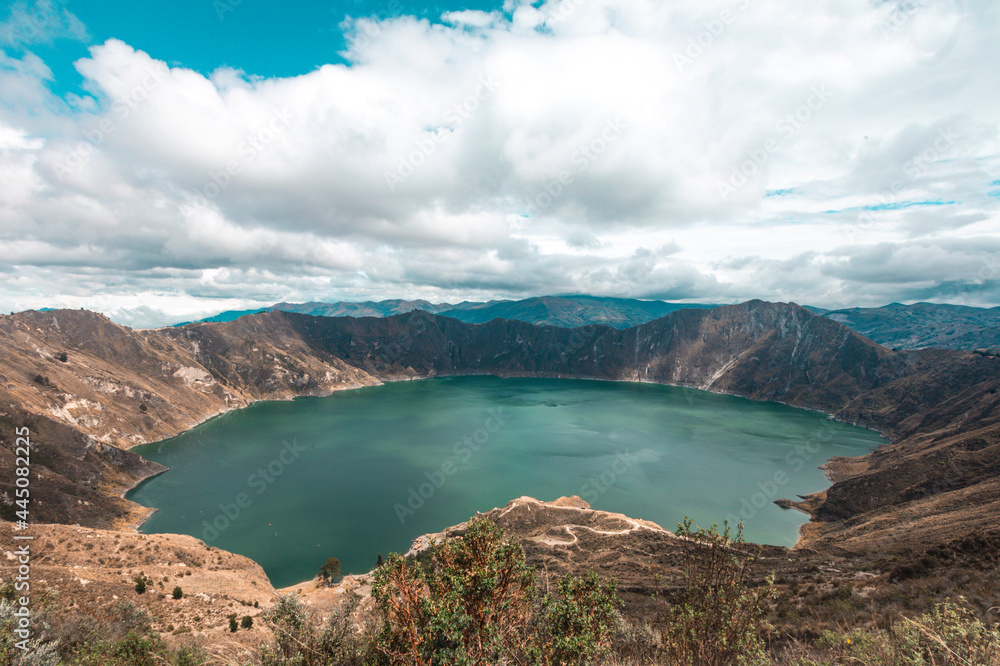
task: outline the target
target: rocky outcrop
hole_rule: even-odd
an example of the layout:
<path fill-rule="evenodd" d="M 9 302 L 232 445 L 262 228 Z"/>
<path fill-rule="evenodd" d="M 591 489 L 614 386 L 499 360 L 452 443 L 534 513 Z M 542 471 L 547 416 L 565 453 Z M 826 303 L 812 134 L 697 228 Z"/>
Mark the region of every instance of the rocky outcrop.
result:
<path fill-rule="evenodd" d="M 593 570 L 606 580 L 613 577 L 631 615 L 641 615 L 653 595 L 680 584 L 687 546 L 693 548 L 693 543 L 652 522 L 594 509 L 577 495 L 546 502 L 530 497 L 522 497 L 479 515 L 502 527 L 506 536 L 521 542 L 527 563 L 535 569 L 543 586 L 554 585 L 556 580 L 567 574 L 582 576 Z M 322 612 L 327 612 L 338 606 L 350 594 L 359 595 L 358 620 L 373 606 L 370 598 L 373 575 L 369 574 L 346 576 L 339 584 L 326 587 L 317 578 L 278 592 L 298 594 L 300 599 Z M 758 568 L 761 578 L 768 572 L 799 575 L 814 564 L 811 554 L 791 552 L 784 547 L 762 547 Z M 470 525 L 467 521 L 433 534 L 424 535 L 415 539 L 405 557 L 416 557 L 432 545 L 464 535 Z"/>

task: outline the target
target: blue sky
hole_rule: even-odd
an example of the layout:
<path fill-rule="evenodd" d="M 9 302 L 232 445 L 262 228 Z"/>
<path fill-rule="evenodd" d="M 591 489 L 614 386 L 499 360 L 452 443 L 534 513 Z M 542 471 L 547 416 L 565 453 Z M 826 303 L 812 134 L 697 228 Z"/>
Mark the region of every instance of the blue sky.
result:
<path fill-rule="evenodd" d="M 87 28 L 88 40 L 60 40 L 48 48 L 35 48 L 56 75 L 55 87 L 58 92 L 76 91 L 83 80 L 73 66 L 73 61 L 88 56 L 87 47 L 115 37 L 158 59 L 207 74 L 221 66 L 233 67 L 253 76 L 268 77 L 287 77 L 306 73 L 324 64 L 346 62 L 340 55 L 346 45 L 341 25 L 347 17 L 376 17 L 383 19 L 404 15 L 414 16 L 438 23 L 443 12 L 465 9 L 493 10 L 502 8 L 502 3 L 471 0 L 438 3 L 365 0 L 322 2 L 291 0 L 284 2 L 264 2 L 260 0 L 176 0 L 172 2 L 85 0 L 69 0 L 61 5 L 76 15 Z"/>
<path fill-rule="evenodd" d="M 88 307 L 133 325 L 149 325 L 286 301 L 403 298 L 455 301 L 571 293 L 702 302 L 731 302 L 755 298 L 836 307 L 930 300 L 992 306 L 1000 304 L 1000 91 L 989 63 L 1000 62 L 1000 6 L 988 0 L 768 2 L 742 0 L 507 0 L 492 3 L 288 2 L 185 0 L 174 3 L 23 0 L 0 10 L 0 312 L 35 307 Z"/>

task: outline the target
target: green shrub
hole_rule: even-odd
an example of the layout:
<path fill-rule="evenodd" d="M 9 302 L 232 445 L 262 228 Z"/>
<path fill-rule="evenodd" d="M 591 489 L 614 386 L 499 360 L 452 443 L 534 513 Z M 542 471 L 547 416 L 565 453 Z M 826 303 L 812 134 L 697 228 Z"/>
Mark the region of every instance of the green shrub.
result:
<path fill-rule="evenodd" d="M 1000 664 L 1000 632 L 995 628 L 989 628 L 979 620 L 971 610 L 964 605 L 964 599 L 960 598 L 961 605 L 953 603 L 938 604 L 933 610 L 914 620 L 904 620 L 902 626 L 897 625 L 900 634 L 919 644 L 922 656 L 929 661 L 947 664 Z"/>
<path fill-rule="evenodd" d="M 754 587 L 751 578 L 752 571 L 759 558 L 759 548 L 745 543 L 741 523 L 734 538 L 730 538 L 730 529 L 727 522 L 721 534 L 715 526 L 708 530 L 693 528 L 689 519 L 678 525 L 677 535 L 684 540 L 683 588 L 668 606 L 663 634 L 666 656 L 669 663 L 697 666 L 748 666 L 769 663 L 765 634 L 769 628 L 765 618 L 767 600 L 773 597 L 773 578 L 768 578 L 765 585 Z"/>
<path fill-rule="evenodd" d="M 330 616 L 324 624 L 320 625 L 312 621 L 299 601 L 292 595 L 279 597 L 275 607 L 265 612 L 261 617 L 273 630 L 275 640 L 272 646 L 263 646 L 260 656 L 262 666 L 282 666 L 289 664 L 308 666 L 334 664 L 341 666 L 361 665 L 365 651 L 364 637 L 355 628 L 350 616 L 359 603 L 359 596 L 351 594 Z"/>
<path fill-rule="evenodd" d="M 177 666 L 201 666 L 209 662 L 209 655 L 204 649 L 196 645 L 180 646 L 173 655 L 171 663 Z"/>
<path fill-rule="evenodd" d="M 541 664 L 567 664 L 590 663 L 595 659 L 607 655 L 618 615 L 616 608 L 620 603 L 615 594 L 616 583 L 612 580 L 603 584 L 596 573 L 592 571 L 585 577 L 565 576 L 557 585 L 557 594 L 545 596 L 542 602 L 541 624 L 535 637 L 534 660 Z"/>
<path fill-rule="evenodd" d="M 14 578 L 12 576 L 4 578 L 0 584 L 0 599 L 5 599 L 9 601 L 14 601 L 19 596 L 16 591 Z"/>
<path fill-rule="evenodd" d="M 539 598 L 534 570 L 526 564 L 522 547 L 486 518 L 473 519 L 464 535 L 441 544 L 433 544 L 424 558 L 413 563 L 393 553 L 374 574 L 375 581 L 372 589 L 380 624 L 371 639 L 369 661 L 380 664 L 478 664 L 523 663 L 548 664 L 585 663 L 607 651 L 615 610 L 614 583 L 603 585 L 593 573 L 584 579 L 568 577 L 559 582 L 557 594 Z"/>
<path fill-rule="evenodd" d="M 150 666 L 163 663 L 168 653 L 161 640 L 155 634 L 131 631 L 121 638 L 113 640 L 104 640 L 77 646 L 71 663 L 87 666 Z"/>
<path fill-rule="evenodd" d="M 30 642 L 30 653 L 22 655 L 20 650 L 13 651 L 13 627 L 10 623 L 14 606 L 8 601 L 0 599 L 0 666 L 54 666 L 58 664 L 71 664 L 75 666 L 151 666 L 155 664 L 175 664 L 179 666 L 197 666 L 208 661 L 204 651 L 194 647 L 182 647 L 173 653 L 152 630 L 149 613 L 130 602 L 120 601 L 110 606 L 91 612 L 65 613 L 52 607 L 52 597 L 45 591 L 36 597 L 33 612 L 35 635 Z"/>
<path fill-rule="evenodd" d="M 183 598 L 183 592 L 181 586 L 174 586 L 172 593 L 172 598 L 176 600 Z"/>
<path fill-rule="evenodd" d="M 960 598 L 960 603 L 946 602 L 938 605 L 932 610 L 914 619 L 901 618 L 888 629 L 856 629 L 846 633 L 825 631 L 815 646 L 825 659 L 821 662 L 806 660 L 801 661 L 802 666 L 831 663 L 848 663 L 863 666 L 1000 666 L 1000 632 L 983 624 Z"/>
<path fill-rule="evenodd" d="M 283 630 L 299 630 L 306 624 L 306 615 L 304 607 L 294 594 L 279 596 L 275 606 L 263 614 L 265 621 L 277 628 Z"/>

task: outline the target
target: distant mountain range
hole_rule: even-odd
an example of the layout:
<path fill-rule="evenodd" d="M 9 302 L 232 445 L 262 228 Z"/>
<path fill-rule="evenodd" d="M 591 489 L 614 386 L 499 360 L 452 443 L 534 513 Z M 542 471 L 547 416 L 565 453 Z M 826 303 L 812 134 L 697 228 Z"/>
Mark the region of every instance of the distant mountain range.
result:
<path fill-rule="evenodd" d="M 259 310 L 229 311 L 202 320 L 198 323 L 232 321 L 246 315 L 269 311 L 281 311 L 328 317 L 387 317 L 419 310 L 452 318 L 467 323 L 485 323 L 498 318 L 548 326 L 574 328 L 597 324 L 619 329 L 625 329 L 649 322 L 681 309 L 701 309 L 719 307 L 712 304 L 687 304 L 631 299 L 576 295 L 535 297 L 517 301 L 507 300 L 435 304 L 424 300 L 411 301 L 396 299 L 377 302 L 313 302 L 298 304 L 282 302 Z M 809 310 L 838 322 L 888 348 L 901 349 L 939 348 L 976 350 L 1000 348 L 1000 307 L 990 309 L 946 304 L 919 303 L 911 305 L 894 303 L 883 307 L 831 310 L 807 306 Z"/>
<path fill-rule="evenodd" d="M 990 349 L 1000 347 L 1000 307 L 988 309 L 948 304 L 935 304 L 922 302 L 911 305 L 896 303 L 877 308 L 853 308 L 830 311 L 819 308 L 808 308 L 813 311 L 836 321 L 887 347 L 897 349 L 914 349 L 931 347 L 951 349 Z"/>

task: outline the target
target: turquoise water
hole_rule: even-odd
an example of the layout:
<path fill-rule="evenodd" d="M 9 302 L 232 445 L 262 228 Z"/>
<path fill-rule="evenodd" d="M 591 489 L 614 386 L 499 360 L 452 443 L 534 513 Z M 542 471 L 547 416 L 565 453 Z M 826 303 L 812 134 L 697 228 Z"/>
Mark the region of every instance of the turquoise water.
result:
<path fill-rule="evenodd" d="M 338 557 L 348 573 L 370 571 L 378 555 L 406 551 L 414 537 L 439 530 L 526 494 L 546 501 L 576 493 L 598 508 L 654 521 L 671 530 L 686 515 L 702 525 L 742 518 L 748 540 L 791 546 L 806 515 L 774 506 L 773 500 L 818 491 L 829 485 L 818 466 L 834 455 L 860 455 L 882 442 L 877 433 L 834 421 L 825 415 L 781 405 L 661 385 L 569 380 L 456 377 L 392 384 L 291 401 L 262 403 L 218 417 L 174 439 L 134 449 L 146 458 L 168 465 L 172 470 L 139 485 L 127 497 L 158 510 L 143 527 L 144 532 L 190 534 L 214 546 L 248 556 L 262 565 L 275 587 L 287 586 L 313 577 L 329 556 Z"/>

